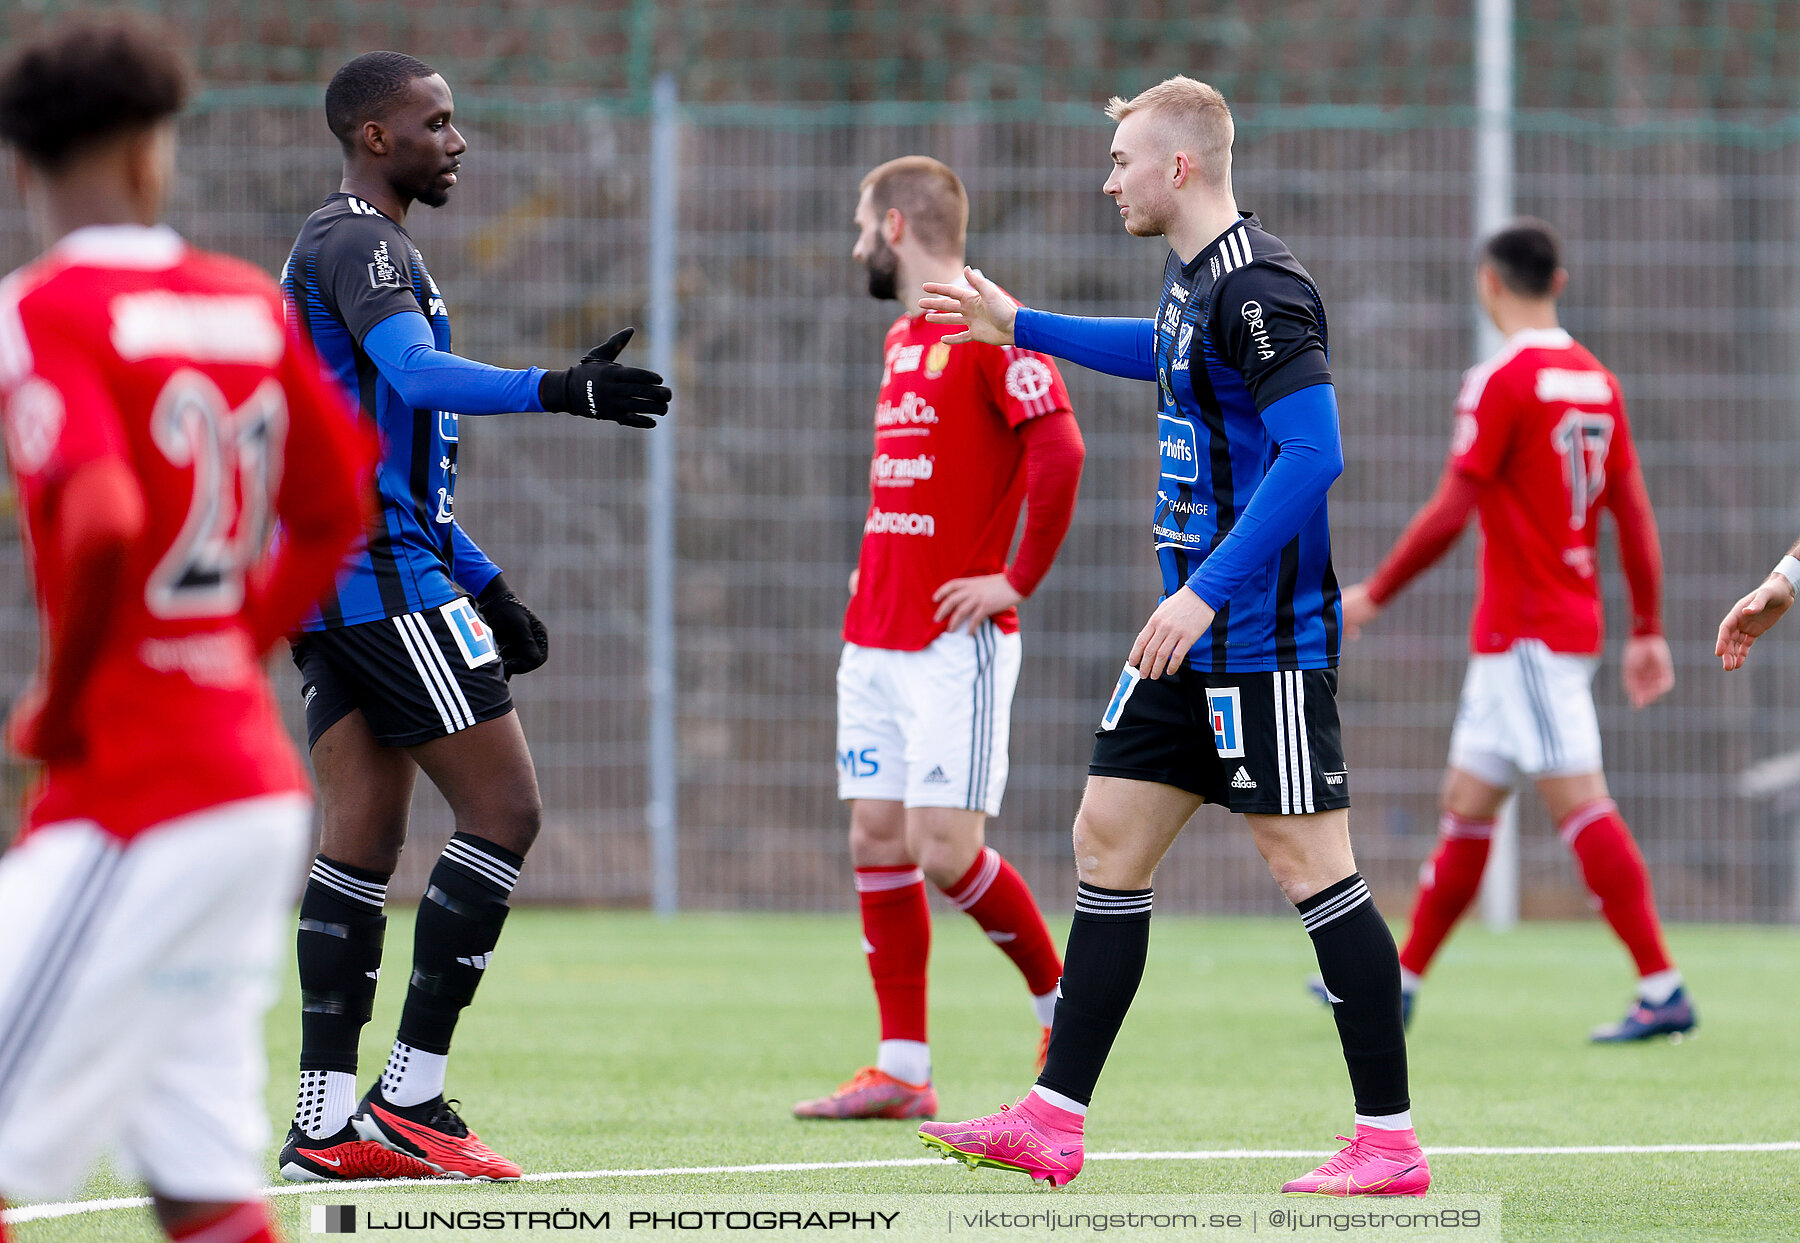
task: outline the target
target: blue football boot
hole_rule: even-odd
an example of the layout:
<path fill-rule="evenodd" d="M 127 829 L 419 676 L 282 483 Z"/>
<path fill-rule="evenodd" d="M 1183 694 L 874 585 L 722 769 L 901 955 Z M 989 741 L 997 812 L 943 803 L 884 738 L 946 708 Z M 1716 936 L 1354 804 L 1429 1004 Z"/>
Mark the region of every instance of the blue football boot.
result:
<path fill-rule="evenodd" d="M 1677 988 L 1665 1003 L 1654 1006 L 1639 998 L 1624 1017 L 1615 1023 L 1596 1028 L 1589 1036 L 1594 1043 L 1620 1043 L 1644 1040 L 1665 1035 L 1676 1039 L 1697 1028 L 1697 1017 L 1693 1006 L 1686 996 L 1684 988 Z"/>

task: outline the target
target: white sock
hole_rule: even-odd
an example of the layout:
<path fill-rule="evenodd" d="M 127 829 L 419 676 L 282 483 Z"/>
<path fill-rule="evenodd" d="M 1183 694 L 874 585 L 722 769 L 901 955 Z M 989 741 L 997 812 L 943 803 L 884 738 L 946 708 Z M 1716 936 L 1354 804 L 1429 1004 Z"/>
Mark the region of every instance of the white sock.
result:
<path fill-rule="evenodd" d="M 1060 995 L 1060 985 L 1041 995 L 1033 995 L 1032 1003 L 1039 1025 L 1046 1028 L 1052 1025 L 1057 1000 Z"/>
<path fill-rule="evenodd" d="M 1034 1086 L 1031 1090 L 1031 1094 L 1058 1108 L 1084 1118 L 1089 1110 L 1087 1106 L 1063 1094 L 1041 1086 Z"/>
<path fill-rule="evenodd" d="M 1399 1114 L 1376 1116 L 1355 1115 L 1355 1125 L 1386 1131 L 1405 1131 L 1414 1128 L 1409 1109 Z"/>
<path fill-rule="evenodd" d="M 1638 996 L 1651 1006 L 1659 1006 L 1667 1003 L 1674 993 L 1683 983 L 1682 976 L 1678 969 L 1672 968 L 1641 977 L 1638 986 Z"/>
<path fill-rule="evenodd" d="M 931 1077 L 931 1065 L 929 1045 L 925 1042 L 906 1040 L 881 1040 L 878 1047 L 877 1069 L 905 1083 L 916 1085 L 929 1084 Z"/>
<path fill-rule="evenodd" d="M 357 1104 L 356 1077 L 353 1073 L 330 1071 L 301 1071 L 294 1122 L 308 1138 L 321 1139 L 334 1135 L 347 1124 Z"/>
<path fill-rule="evenodd" d="M 382 1075 L 380 1087 L 382 1097 L 390 1104 L 403 1107 L 418 1105 L 442 1095 L 444 1091 L 447 1062 L 447 1055 L 426 1053 L 396 1040 Z"/>
<path fill-rule="evenodd" d="M 1401 984 L 1403 993 L 1417 993 L 1422 983 L 1422 977 L 1402 967 L 1401 972 Z"/>

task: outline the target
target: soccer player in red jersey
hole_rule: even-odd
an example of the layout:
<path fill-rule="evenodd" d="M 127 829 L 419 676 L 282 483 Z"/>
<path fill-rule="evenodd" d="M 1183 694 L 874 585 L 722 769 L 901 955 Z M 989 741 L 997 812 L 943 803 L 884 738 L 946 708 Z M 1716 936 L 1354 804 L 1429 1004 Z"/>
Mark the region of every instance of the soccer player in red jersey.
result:
<path fill-rule="evenodd" d="M 173 170 L 173 121 L 188 88 L 167 32 L 124 16 L 75 19 L 14 50 L 0 70 L 0 136 L 17 150 L 21 184 L 46 252 L 0 284 L 0 410 L 43 627 L 40 674 L 7 723 L 11 748 L 43 766 L 24 808 L 22 832 L 0 864 L 0 1193 L 40 1198 L 70 1194 L 102 1148 L 110 1148 L 150 1186 L 158 1220 L 173 1240 L 244 1243 L 276 1237 L 261 1194 L 268 1129 L 262 1025 L 286 907 L 310 830 L 308 783 L 272 701 L 262 658 L 326 589 L 365 521 L 374 448 L 312 356 L 285 327 L 280 292 L 268 276 L 236 260 L 195 250 L 157 220 Z M 285 537 L 268 556 L 270 522 L 279 518 Z"/>
<path fill-rule="evenodd" d="M 915 155 L 884 163 L 864 177 L 854 218 L 859 234 L 853 255 L 867 267 L 870 294 L 906 308 L 887 333 L 870 474 L 871 500 L 844 628 L 845 645 L 837 677 L 839 795 L 851 804 L 850 842 L 867 959 L 878 1002 L 881 1035 L 876 1061 L 823 1099 L 799 1102 L 793 1112 L 806 1118 L 932 1117 L 936 1109 L 926 1025 L 926 974 L 931 937 L 927 879 L 974 920 L 1023 973 L 1046 1041 L 1063 966 L 1037 903 L 1016 869 L 984 841 L 985 820 L 999 811 L 1007 774 L 1010 705 L 1021 662 L 1016 605 L 1032 593 L 1049 569 L 1072 518 L 1085 450 L 1061 377 L 1047 357 L 1013 347 L 947 343 L 955 329 L 927 323 L 917 306 L 924 282 L 961 279 L 968 210 L 966 191 L 954 171 L 934 159 Z M 1017 556 L 1005 563 L 1023 504 L 1028 512 Z"/>
<path fill-rule="evenodd" d="M 1471 637 L 1473 652 L 1450 745 L 1437 850 L 1422 869 L 1409 937 L 1400 954 L 1406 1013 L 1435 954 L 1477 892 L 1498 810 L 1521 777 L 1533 781 L 1608 923 L 1629 951 L 1639 975 L 1638 999 L 1624 1019 L 1593 1032 L 1595 1042 L 1631 1041 L 1692 1030 L 1697 1020 L 1664 941 L 1644 860 L 1608 791 L 1591 685 L 1603 642 L 1596 550 L 1600 509 L 1610 510 L 1618 527 L 1621 558 L 1633 603 L 1622 681 L 1633 706 L 1642 709 L 1669 691 L 1675 681 L 1669 648 L 1661 630 L 1661 550 L 1617 379 L 1559 325 L 1556 304 L 1567 282 L 1556 232 L 1543 221 L 1523 217 L 1499 229 L 1483 243 L 1476 283 L 1481 304 L 1507 340 L 1499 353 L 1466 374 L 1458 401 L 1451 454 L 1437 490 L 1368 581 L 1345 589 L 1343 604 L 1346 628 L 1366 627 L 1407 583 L 1448 551 L 1475 512 L 1483 533 Z"/>

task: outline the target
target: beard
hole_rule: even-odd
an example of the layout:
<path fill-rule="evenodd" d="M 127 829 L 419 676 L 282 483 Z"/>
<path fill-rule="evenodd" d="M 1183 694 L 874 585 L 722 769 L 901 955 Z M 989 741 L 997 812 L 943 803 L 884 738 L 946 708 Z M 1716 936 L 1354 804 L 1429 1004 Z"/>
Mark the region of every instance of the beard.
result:
<path fill-rule="evenodd" d="M 1133 208 L 1133 216 L 1124 222 L 1128 234 L 1135 237 L 1157 237 L 1166 235 L 1168 225 L 1167 214 L 1155 213 L 1144 207 Z"/>
<path fill-rule="evenodd" d="M 877 245 L 867 262 L 869 294 L 877 300 L 896 300 L 898 296 L 897 284 L 898 266 L 897 256 L 884 241 L 877 239 Z"/>
<path fill-rule="evenodd" d="M 414 196 L 416 201 L 432 208 L 438 208 L 444 206 L 447 202 L 449 194 L 449 188 L 436 185 L 435 181 L 421 190 Z"/>

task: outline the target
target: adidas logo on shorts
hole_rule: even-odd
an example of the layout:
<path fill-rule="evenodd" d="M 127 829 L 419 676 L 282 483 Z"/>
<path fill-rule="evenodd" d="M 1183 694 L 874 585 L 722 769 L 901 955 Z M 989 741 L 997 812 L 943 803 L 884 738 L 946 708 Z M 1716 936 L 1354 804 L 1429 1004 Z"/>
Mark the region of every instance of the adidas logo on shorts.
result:
<path fill-rule="evenodd" d="M 1251 790 L 1257 788 L 1257 784 L 1249 775 L 1245 766 L 1240 766 L 1230 783 L 1231 787 L 1235 789 Z"/>
<path fill-rule="evenodd" d="M 922 779 L 924 784 L 948 784 L 949 780 L 940 765 L 935 767 Z"/>

